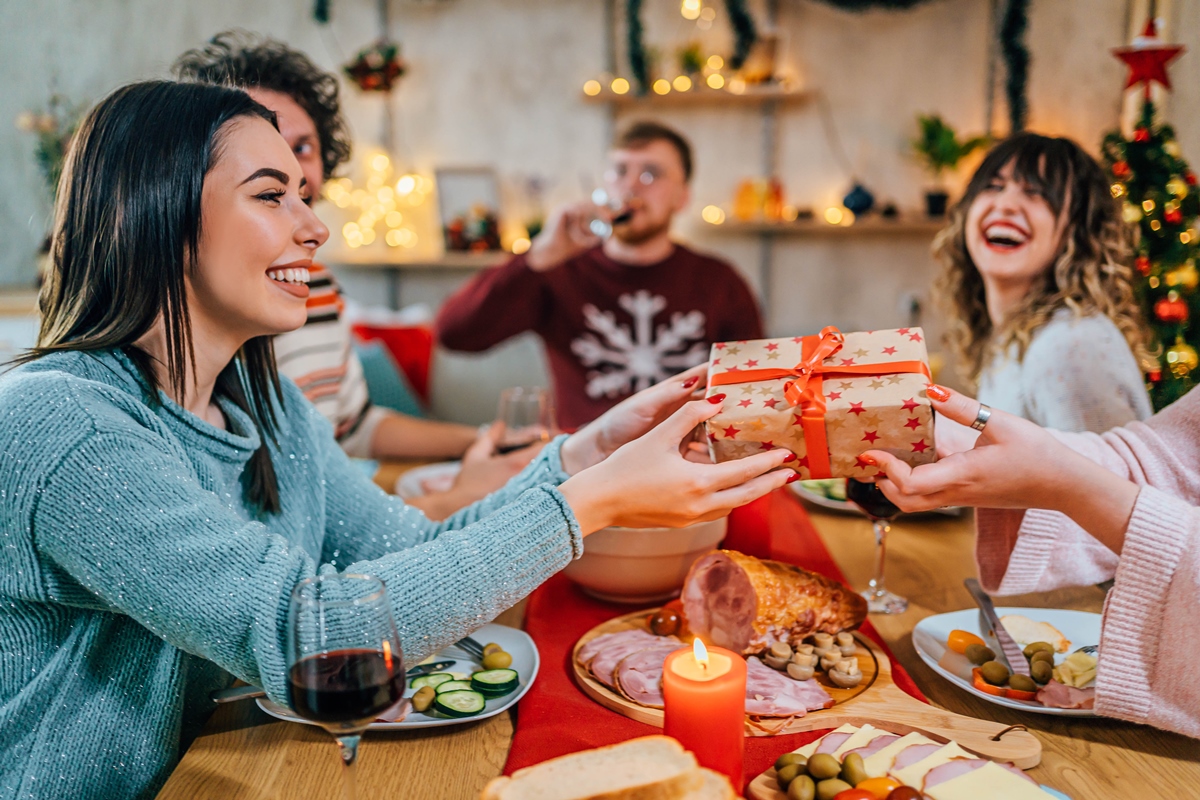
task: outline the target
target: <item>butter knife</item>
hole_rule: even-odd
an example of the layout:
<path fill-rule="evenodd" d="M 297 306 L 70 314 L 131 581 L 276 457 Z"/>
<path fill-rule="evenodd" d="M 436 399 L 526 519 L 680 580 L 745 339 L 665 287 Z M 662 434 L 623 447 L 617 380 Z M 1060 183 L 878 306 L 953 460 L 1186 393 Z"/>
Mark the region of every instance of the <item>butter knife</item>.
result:
<path fill-rule="evenodd" d="M 1022 650 L 1003 626 L 996 612 L 990 596 L 983 590 L 977 579 L 969 578 L 964 581 L 964 585 L 971 594 L 980 609 L 981 617 L 981 628 L 986 638 L 995 642 L 999 646 L 996 651 L 998 660 L 1005 662 L 1011 672 L 1015 674 L 1030 675 L 1030 670 Z"/>
<path fill-rule="evenodd" d="M 218 690 L 210 693 L 210 699 L 215 703 L 220 704 L 258 697 L 265 696 L 264 690 L 258 686 L 247 685 Z M 406 672 L 406 677 L 410 679 L 444 670 L 454 665 L 455 660 L 442 660 L 416 666 Z"/>

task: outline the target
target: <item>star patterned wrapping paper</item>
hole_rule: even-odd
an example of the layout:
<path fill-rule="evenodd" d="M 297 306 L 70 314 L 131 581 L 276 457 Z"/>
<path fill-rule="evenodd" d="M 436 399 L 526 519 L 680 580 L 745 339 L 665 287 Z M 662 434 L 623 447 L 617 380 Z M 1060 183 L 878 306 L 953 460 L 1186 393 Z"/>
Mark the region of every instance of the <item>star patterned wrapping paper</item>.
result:
<path fill-rule="evenodd" d="M 920 328 L 843 333 L 830 327 L 817 336 L 715 343 L 711 350 L 707 396 L 726 394 L 721 411 L 706 423 L 710 452 L 715 462 L 726 461 L 781 447 L 791 450 L 799 460 L 788 465 L 797 469 L 802 479 L 838 477 L 867 478 L 880 471 L 858 458 L 869 449 L 886 450 L 912 466 L 935 461 L 932 408 L 924 390 L 930 382 L 924 334 Z"/>

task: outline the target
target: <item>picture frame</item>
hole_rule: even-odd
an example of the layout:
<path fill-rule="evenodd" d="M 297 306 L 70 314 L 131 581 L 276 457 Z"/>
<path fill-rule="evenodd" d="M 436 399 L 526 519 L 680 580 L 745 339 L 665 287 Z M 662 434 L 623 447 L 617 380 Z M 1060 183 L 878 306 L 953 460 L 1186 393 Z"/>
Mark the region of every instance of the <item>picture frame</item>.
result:
<path fill-rule="evenodd" d="M 501 249 L 499 217 L 500 205 L 499 181 L 495 170 L 490 167 L 444 167 L 435 169 L 438 208 L 446 252 L 478 252 L 497 251 Z"/>

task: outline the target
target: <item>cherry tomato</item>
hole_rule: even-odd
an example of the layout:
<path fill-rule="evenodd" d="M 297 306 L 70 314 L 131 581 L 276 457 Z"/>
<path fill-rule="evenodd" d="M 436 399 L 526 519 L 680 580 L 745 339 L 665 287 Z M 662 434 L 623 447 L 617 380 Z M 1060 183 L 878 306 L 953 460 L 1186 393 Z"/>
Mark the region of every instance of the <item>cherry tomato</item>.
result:
<path fill-rule="evenodd" d="M 982 646 L 986 646 L 984 641 L 978 636 L 972 633 L 961 630 L 952 630 L 949 635 L 947 645 L 950 650 L 960 654 L 965 654 L 966 648 L 972 644 L 978 644 Z"/>
<path fill-rule="evenodd" d="M 884 777 L 878 777 L 865 780 L 857 784 L 855 788 L 858 790 L 865 790 L 871 793 L 872 797 L 876 800 L 886 800 L 891 792 L 898 787 L 903 786 L 900 782 L 890 778 Z"/>
<path fill-rule="evenodd" d="M 923 797 L 919 791 L 909 786 L 899 786 L 889 794 L 887 800 L 921 800 Z"/>
<path fill-rule="evenodd" d="M 854 788 L 843 791 L 834 796 L 834 800 L 876 800 L 876 796 L 869 791 Z"/>

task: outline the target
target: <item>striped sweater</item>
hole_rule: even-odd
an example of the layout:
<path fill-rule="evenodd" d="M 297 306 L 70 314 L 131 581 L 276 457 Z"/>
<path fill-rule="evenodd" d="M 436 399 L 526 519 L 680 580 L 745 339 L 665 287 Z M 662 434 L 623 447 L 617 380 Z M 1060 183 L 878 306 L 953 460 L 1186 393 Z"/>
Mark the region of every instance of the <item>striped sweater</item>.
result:
<path fill-rule="evenodd" d="M 6 467 L 0 474 L 0 800 L 106 800 L 152 798 L 212 709 L 207 693 L 237 678 L 264 686 L 274 701 L 285 702 L 287 611 L 292 587 L 308 576 L 335 569 L 375 575 L 385 580 L 406 659 L 412 664 L 490 620 L 583 552 L 578 524 L 556 485 L 565 478 L 559 460 L 560 439 L 549 446 L 506 487 L 438 524 L 363 478 L 335 442 L 327 422 L 286 379 L 277 444 L 270 445 L 282 499 L 282 512 L 263 518 L 243 501 L 244 467 L 261 442 L 246 413 L 222 401 L 229 430 L 215 428 L 159 393 L 153 396 L 128 357 L 119 351 L 48 355 L 0 377 L 0 447 Z"/>

